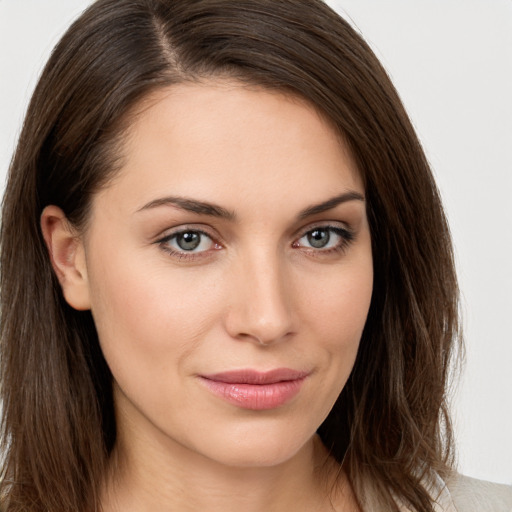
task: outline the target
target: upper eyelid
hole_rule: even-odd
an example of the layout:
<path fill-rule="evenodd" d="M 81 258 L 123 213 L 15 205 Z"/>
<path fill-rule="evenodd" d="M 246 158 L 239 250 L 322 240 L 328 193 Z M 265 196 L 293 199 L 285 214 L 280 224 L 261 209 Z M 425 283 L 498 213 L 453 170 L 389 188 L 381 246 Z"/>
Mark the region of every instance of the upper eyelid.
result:
<path fill-rule="evenodd" d="M 185 225 L 183 226 L 178 226 L 174 228 L 169 228 L 163 231 L 155 237 L 156 242 L 160 242 L 171 239 L 181 233 L 191 232 L 195 232 L 199 233 L 208 237 L 214 241 L 218 241 L 219 236 L 210 232 L 202 227 L 197 227 L 193 225 Z"/>
<path fill-rule="evenodd" d="M 345 222 L 339 221 L 318 221 L 310 224 L 297 230 L 294 236 L 297 238 L 299 238 L 305 235 L 311 231 L 315 229 L 323 228 L 326 229 L 331 228 L 336 229 L 340 229 L 349 232 L 353 233 L 353 230 L 349 224 Z"/>
<path fill-rule="evenodd" d="M 346 227 L 342 227 L 330 225 L 319 225 L 303 232 L 303 234 L 295 238 L 294 244 L 298 242 L 299 240 L 303 238 L 309 233 L 317 229 L 322 229 L 329 230 L 335 232 L 337 236 L 341 237 L 345 242 L 349 242 L 354 240 L 356 233 L 351 229 Z"/>

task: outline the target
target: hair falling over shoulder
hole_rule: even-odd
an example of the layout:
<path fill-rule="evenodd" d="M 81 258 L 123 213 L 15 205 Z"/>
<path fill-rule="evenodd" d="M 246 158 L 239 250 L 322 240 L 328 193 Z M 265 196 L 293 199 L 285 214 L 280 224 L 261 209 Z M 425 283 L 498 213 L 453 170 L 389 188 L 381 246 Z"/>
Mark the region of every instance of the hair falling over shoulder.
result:
<path fill-rule="evenodd" d="M 370 310 L 353 373 L 318 434 L 339 463 L 343 462 L 363 510 L 397 510 L 396 497 L 416 512 L 434 510 L 427 486 L 432 473 L 447 474 L 453 463 L 452 435 L 446 400 L 453 357 L 460 347 L 457 286 L 449 231 L 438 192 L 424 154 L 393 85 L 366 42 L 342 19 L 320 0 L 98 0 L 74 23 L 56 47 L 34 92 L 11 166 L 3 204 L 1 235 L 1 396 L 3 407 L 1 438 L 3 461 L 0 486 L 4 512 L 85 511 L 100 510 L 99 495 L 116 437 L 111 374 L 101 352 L 91 313 L 70 308 L 63 298 L 40 231 L 39 220 L 43 207 L 55 203 L 78 229 L 86 224 L 91 196 L 113 177 L 120 164 L 119 146 L 132 109 L 152 91 L 175 84 L 219 75 L 273 90 L 282 90 L 306 99 L 333 125 L 349 146 L 365 183 L 374 263 L 374 289 Z"/>

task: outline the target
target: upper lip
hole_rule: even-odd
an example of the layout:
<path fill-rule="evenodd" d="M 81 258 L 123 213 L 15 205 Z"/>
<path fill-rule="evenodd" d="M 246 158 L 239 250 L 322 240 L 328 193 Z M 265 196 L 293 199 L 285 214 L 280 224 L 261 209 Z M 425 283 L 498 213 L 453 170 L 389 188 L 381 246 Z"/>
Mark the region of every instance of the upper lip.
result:
<path fill-rule="evenodd" d="M 307 377 L 310 372 L 302 371 L 286 368 L 279 368 L 267 371 L 260 371 L 252 369 L 244 369 L 222 372 L 211 374 L 201 375 L 203 378 L 214 381 L 228 383 L 262 385 L 278 383 L 278 382 L 298 380 Z"/>

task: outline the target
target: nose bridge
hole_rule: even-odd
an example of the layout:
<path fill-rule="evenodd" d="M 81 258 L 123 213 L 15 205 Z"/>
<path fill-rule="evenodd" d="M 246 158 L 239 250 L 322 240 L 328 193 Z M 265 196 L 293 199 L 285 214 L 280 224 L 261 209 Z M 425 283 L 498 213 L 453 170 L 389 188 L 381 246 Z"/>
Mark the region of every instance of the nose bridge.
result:
<path fill-rule="evenodd" d="M 228 329 L 231 335 L 238 338 L 249 338 L 261 344 L 269 344 L 280 340 L 292 331 L 291 296 L 286 275 L 286 267 L 285 263 L 276 250 L 260 247 L 243 256 L 235 277 L 233 287 L 233 297 L 229 314 Z"/>

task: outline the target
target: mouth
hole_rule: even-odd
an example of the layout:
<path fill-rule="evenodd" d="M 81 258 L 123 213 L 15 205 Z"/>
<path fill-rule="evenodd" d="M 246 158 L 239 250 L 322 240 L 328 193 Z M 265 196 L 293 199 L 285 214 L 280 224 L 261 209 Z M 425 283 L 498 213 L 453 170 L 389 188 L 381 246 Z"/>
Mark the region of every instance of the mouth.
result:
<path fill-rule="evenodd" d="M 280 368 L 274 370 L 263 372 L 250 369 L 246 369 L 199 376 L 200 380 L 213 394 L 238 407 L 251 410 L 268 410 L 277 408 L 292 400 L 299 392 L 309 373 L 286 368 Z"/>

